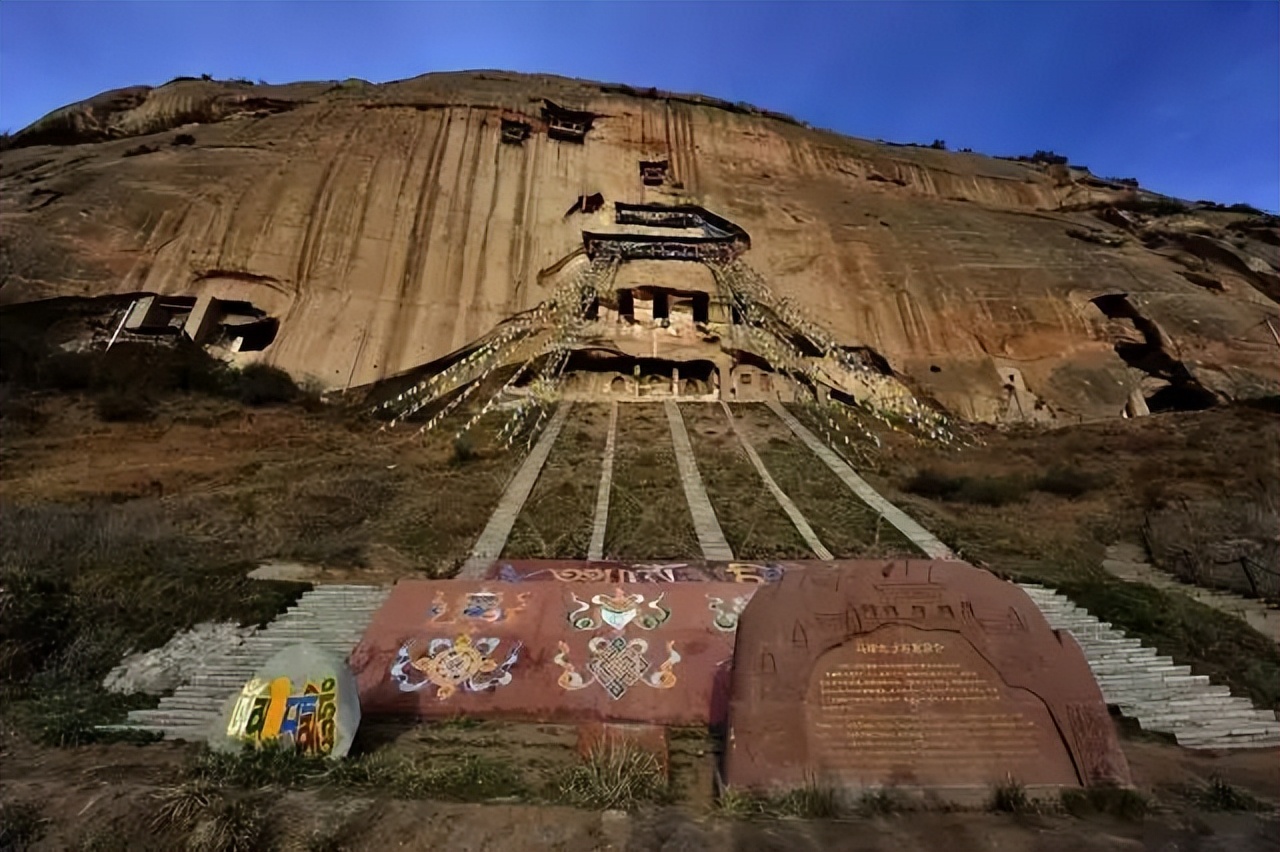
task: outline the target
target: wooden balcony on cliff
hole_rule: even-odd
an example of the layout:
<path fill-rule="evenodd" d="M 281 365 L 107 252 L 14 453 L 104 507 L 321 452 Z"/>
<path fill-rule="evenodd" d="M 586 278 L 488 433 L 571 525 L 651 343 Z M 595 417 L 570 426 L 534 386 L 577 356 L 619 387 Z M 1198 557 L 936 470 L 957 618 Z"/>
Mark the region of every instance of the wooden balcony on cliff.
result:
<path fill-rule="evenodd" d="M 545 100 L 542 115 L 547 124 L 549 137 L 557 140 L 583 143 L 595 117 L 593 113 L 586 111 L 571 110 L 560 106 L 549 100 Z"/>

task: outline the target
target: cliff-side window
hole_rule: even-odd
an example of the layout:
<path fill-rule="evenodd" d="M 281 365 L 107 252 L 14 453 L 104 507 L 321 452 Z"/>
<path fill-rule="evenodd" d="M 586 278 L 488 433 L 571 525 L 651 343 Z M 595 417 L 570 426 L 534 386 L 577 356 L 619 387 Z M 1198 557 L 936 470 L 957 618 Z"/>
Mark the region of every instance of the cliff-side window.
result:
<path fill-rule="evenodd" d="M 529 136 L 531 129 L 530 125 L 524 122 L 510 119 L 502 119 L 501 126 L 501 141 L 505 144 L 511 144 L 520 145 Z"/>
<path fill-rule="evenodd" d="M 660 161 L 641 161 L 639 164 L 640 174 L 643 184 L 647 186 L 660 186 L 665 182 L 668 168 L 668 161 L 664 160 Z"/>

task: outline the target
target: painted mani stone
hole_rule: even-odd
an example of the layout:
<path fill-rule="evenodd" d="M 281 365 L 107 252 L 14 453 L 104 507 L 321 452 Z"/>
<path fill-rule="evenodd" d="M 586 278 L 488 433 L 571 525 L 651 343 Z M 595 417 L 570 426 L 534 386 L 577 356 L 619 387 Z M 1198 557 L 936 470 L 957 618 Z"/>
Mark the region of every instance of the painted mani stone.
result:
<path fill-rule="evenodd" d="M 512 644 L 501 663 L 496 656 L 501 640 L 497 638 L 473 638 L 463 633 L 453 638 L 435 638 L 428 641 L 424 653 L 420 644 L 412 640 L 401 646 L 390 670 L 391 679 L 401 692 L 414 692 L 434 688 L 437 700 L 446 701 L 460 689 L 470 692 L 481 692 L 509 684 L 512 680 L 511 668 L 516 664 L 522 647 L 520 641 Z"/>
<path fill-rule="evenodd" d="M 277 744 L 303 754 L 336 757 L 346 754 L 360 721 L 360 707 L 355 679 L 339 657 L 312 645 L 301 644 L 282 650 L 265 664 L 225 705 L 219 723 L 210 733 L 210 746 L 225 751 L 234 751 L 248 745 Z"/>
<path fill-rule="evenodd" d="M 279 677 L 269 681 L 254 677 L 243 687 L 227 727 L 227 735 L 249 741 L 279 740 L 292 743 L 299 754 L 330 755 L 336 739 L 336 678 L 328 677 L 319 682 L 309 681 L 295 694 L 290 677 Z"/>

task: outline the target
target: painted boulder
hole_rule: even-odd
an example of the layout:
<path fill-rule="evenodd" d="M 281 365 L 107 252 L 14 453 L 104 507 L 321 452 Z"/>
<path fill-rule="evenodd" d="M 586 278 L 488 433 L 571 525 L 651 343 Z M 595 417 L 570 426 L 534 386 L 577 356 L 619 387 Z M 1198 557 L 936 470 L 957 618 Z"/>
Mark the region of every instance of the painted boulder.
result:
<path fill-rule="evenodd" d="M 361 709 L 356 681 L 343 659 L 314 645 L 304 643 L 285 648 L 265 663 L 237 693 L 229 698 L 209 738 L 210 747 L 222 751 L 238 751 L 248 744 L 260 745 L 273 742 L 306 754 L 337 758 L 348 753 L 361 719 Z"/>

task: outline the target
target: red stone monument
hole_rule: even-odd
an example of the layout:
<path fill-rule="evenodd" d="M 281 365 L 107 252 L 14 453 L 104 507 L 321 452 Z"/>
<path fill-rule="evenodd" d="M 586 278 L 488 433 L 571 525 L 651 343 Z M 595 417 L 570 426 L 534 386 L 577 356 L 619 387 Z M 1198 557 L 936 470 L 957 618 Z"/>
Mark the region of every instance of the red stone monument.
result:
<path fill-rule="evenodd" d="M 962 562 L 899 561 L 845 562 L 786 573 L 779 583 L 760 587 L 739 621 L 733 671 L 725 768 L 728 785 L 760 789 L 784 789 L 813 784 L 849 790 L 893 785 L 909 789 L 948 790 L 983 789 L 1011 778 L 1031 788 L 1129 783 L 1128 769 L 1098 686 L 1078 645 L 1068 633 L 1051 629 L 1034 603 L 1016 586 Z"/>

